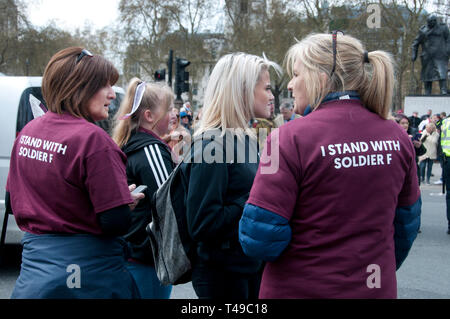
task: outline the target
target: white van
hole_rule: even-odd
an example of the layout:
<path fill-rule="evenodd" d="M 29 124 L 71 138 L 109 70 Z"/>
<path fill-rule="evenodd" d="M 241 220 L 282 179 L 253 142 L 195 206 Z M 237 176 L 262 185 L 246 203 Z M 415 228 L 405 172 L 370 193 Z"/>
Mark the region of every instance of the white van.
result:
<path fill-rule="evenodd" d="M 0 228 L 3 224 L 5 209 L 5 190 L 9 167 L 11 153 L 15 138 L 20 131 L 33 117 L 29 101 L 29 95 L 32 94 L 37 98 L 45 105 L 41 90 L 42 77 L 28 77 L 6 76 L 0 76 Z M 125 93 L 123 89 L 119 87 L 114 87 L 116 98 L 109 106 L 109 111 L 110 115 L 108 119 L 97 123 L 101 127 L 110 133 L 112 118 L 117 111 Z M 5 243 L 10 244 L 20 244 L 23 233 L 18 227 L 13 216 L 9 216 Z"/>

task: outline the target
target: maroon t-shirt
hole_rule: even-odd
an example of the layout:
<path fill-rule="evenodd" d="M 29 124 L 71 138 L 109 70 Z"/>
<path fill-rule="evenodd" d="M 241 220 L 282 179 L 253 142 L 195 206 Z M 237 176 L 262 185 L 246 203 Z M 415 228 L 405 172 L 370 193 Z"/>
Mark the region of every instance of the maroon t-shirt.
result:
<path fill-rule="evenodd" d="M 37 118 L 26 125 L 15 140 L 11 156 L 10 167 L 6 189 L 10 192 L 12 209 L 19 228 L 25 231 L 36 234 L 57 233 L 82 233 L 101 234 L 101 229 L 95 214 L 121 205 L 128 204 L 133 201 L 128 188 L 125 169 L 126 157 L 104 130 L 85 120 L 66 114 L 60 115 L 48 111 L 44 116 Z"/>
<path fill-rule="evenodd" d="M 292 230 L 292 240 L 278 259 L 273 262 L 268 262 L 264 270 L 260 293 L 260 298 L 395 298 L 397 294 L 395 273 L 396 267 L 394 245 L 394 219 L 396 206 L 411 206 L 420 196 L 417 177 L 414 148 L 411 141 L 403 129 L 395 121 L 385 120 L 364 108 L 358 100 L 344 100 L 325 103 L 306 117 L 291 121 L 272 133 L 264 149 L 271 155 L 263 154 L 248 202 L 273 212 L 287 219 Z M 279 149 L 275 146 L 279 136 Z"/>

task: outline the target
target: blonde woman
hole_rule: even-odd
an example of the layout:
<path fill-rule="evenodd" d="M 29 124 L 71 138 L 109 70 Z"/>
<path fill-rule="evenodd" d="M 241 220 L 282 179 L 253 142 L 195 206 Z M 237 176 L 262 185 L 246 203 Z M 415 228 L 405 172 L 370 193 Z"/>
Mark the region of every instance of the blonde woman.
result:
<path fill-rule="evenodd" d="M 246 254 L 268 261 L 264 269 L 260 293 L 260 298 L 395 298 L 397 294 L 395 273 L 405 259 L 420 226 L 421 203 L 413 144 L 403 129 L 395 122 L 388 119 L 394 85 L 393 64 L 390 55 L 382 51 L 366 52 L 358 39 L 334 31 L 333 34 L 312 34 L 290 48 L 286 58 L 288 72 L 292 78 L 288 85 L 295 101 L 295 111 L 301 115 L 309 105 L 313 111 L 306 116 L 287 123 L 278 129 L 279 145 L 278 171 L 274 174 L 257 174 L 240 225 L 240 240 Z M 274 161 L 262 156 L 260 170 Z M 265 148 L 273 146 L 272 135 L 268 138 Z"/>
<path fill-rule="evenodd" d="M 264 58 L 243 53 L 225 55 L 218 61 L 212 72 L 206 90 L 202 117 L 196 130 L 192 152 L 194 160 L 190 163 L 184 163 L 182 168 L 189 180 L 189 184 L 186 204 L 188 229 L 191 236 L 197 243 L 197 257 L 193 265 L 192 283 L 198 298 L 233 298 L 244 299 L 257 297 L 259 286 L 260 261 L 244 255 L 238 239 L 238 224 L 258 166 L 256 141 L 247 124 L 253 117 L 268 117 L 270 113 L 270 104 L 273 99 L 269 71 L 271 65 L 278 69 L 277 65 Z"/>
<path fill-rule="evenodd" d="M 437 159 L 437 150 L 439 135 L 436 131 L 436 125 L 432 122 L 427 123 L 420 139 L 426 149 L 426 153 L 419 157 L 420 177 L 422 182 L 426 182 L 427 185 L 430 185 L 430 180 L 432 171 L 433 161 Z"/>
<path fill-rule="evenodd" d="M 161 285 L 156 275 L 150 243 L 145 229 L 151 220 L 150 201 L 156 191 L 167 178 L 173 169 L 171 150 L 161 137 L 169 132 L 170 110 L 173 106 L 173 93 L 169 87 L 153 83 L 146 83 L 135 77 L 129 83 L 125 98 L 116 116 L 113 134 L 113 139 L 127 156 L 127 162 L 126 171 L 128 180 L 137 185 L 146 185 L 145 197 L 134 210 L 131 215 L 132 220 L 130 228 L 124 237 L 131 249 L 127 267 L 133 276 L 139 289 L 142 298 L 149 299 L 169 299 L 172 287 Z"/>

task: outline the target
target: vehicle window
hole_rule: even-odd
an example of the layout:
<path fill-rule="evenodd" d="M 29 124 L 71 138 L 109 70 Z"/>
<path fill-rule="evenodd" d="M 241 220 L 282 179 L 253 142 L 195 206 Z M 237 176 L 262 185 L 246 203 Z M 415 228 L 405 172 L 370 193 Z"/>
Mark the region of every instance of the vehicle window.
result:
<path fill-rule="evenodd" d="M 112 100 L 111 104 L 109 105 L 109 109 L 108 113 L 109 113 L 108 119 L 96 122 L 96 126 L 97 125 L 102 128 L 110 135 L 112 134 L 113 123 L 114 121 L 114 117 L 118 110 L 120 106 L 121 102 L 123 98 L 123 94 L 121 93 L 116 92 L 116 99 Z"/>
<path fill-rule="evenodd" d="M 41 87 L 31 87 L 24 90 L 20 98 L 18 112 L 16 128 L 16 136 L 20 132 L 27 123 L 34 119 L 29 100 L 30 93 L 38 99 L 46 106 L 45 102 L 42 95 Z"/>

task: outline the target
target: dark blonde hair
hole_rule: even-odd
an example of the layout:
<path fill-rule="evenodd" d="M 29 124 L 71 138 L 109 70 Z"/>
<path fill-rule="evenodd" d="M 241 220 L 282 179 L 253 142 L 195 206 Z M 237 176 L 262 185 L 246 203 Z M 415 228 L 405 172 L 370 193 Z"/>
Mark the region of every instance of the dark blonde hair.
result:
<path fill-rule="evenodd" d="M 313 109 L 319 106 L 324 97 L 330 92 L 336 91 L 355 90 L 360 94 L 363 105 L 368 109 L 386 119 L 389 118 L 389 112 L 392 102 L 394 83 L 394 63 L 390 54 L 383 51 L 368 52 L 368 63 L 364 63 L 364 55 L 365 49 L 359 40 L 351 36 L 338 34 L 336 43 L 337 47 L 335 72 L 331 75 L 333 67 L 333 47 L 331 34 L 311 34 L 291 47 L 287 53 L 285 61 L 289 76 L 292 77 L 294 66 L 297 60 L 301 61 L 305 68 L 303 75 L 310 102 Z M 321 82 L 321 74 L 326 74 L 328 80 L 325 86 Z"/>
<path fill-rule="evenodd" d="M 75 116 L 91 121 L 89 113 L 87 108 L 88 102 L 99 90 L 107 85 L 114 85 L 117 81 L 119 77 L 118 71 L 112 64 L 104 58 L 98 55 L 88 56 L 83 57 L 77 62 L 83 48 L 79 47 L 69 47 L 58 52 L 51 58 L 45 69 L 42 81 L 42 92 L 49 110 L 55 113 L 61 114 L 65 111 Z"/>
<path fill-rule="evenodd" d="M 174 96 L 171 88 L 164 84 L 154 83 L 146 83 L 146 88 L 140 104 L 138 108 L 129 118 L 121 120 L 123 116 L 131 112 L 137 86 L 143 82 L 143 81 L 138 78 L 133 78 L 128 85 L 125 97 L 118 111 L 115 116 L 114 126 L 112 138 L 121 149 L 128 141 L 132 132 L 137 130 L 140 126 L 143 113 L 147 110 L 154 112 L 162 111 L 162 115 L 158 118 L 157 122 L 168 112 L 174 101 Z"/>

